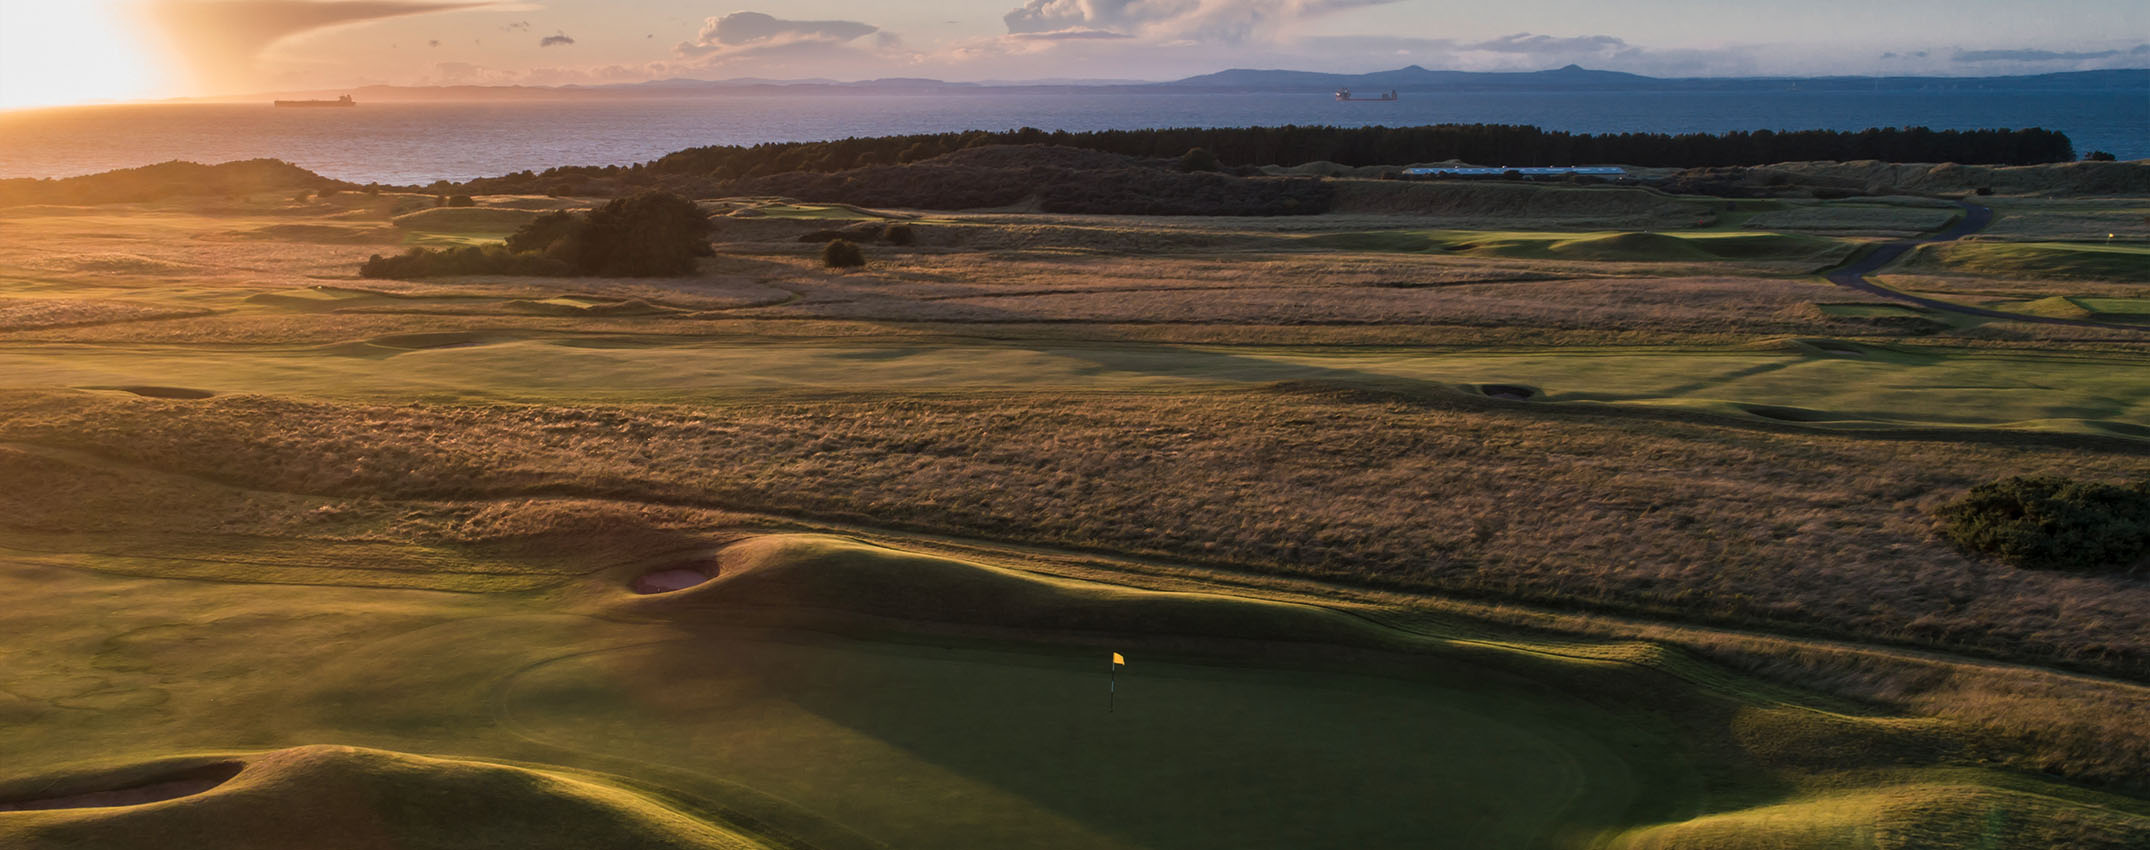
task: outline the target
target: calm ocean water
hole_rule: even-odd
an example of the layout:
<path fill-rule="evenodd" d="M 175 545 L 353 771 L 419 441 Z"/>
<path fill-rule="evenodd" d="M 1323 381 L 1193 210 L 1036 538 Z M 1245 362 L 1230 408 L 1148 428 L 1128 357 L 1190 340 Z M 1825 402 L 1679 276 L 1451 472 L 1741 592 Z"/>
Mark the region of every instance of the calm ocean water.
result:
<path fill-rule="evenodd" d="M 2068 133 L 2079 151 L 2106 150 L 2124 159 L 2150 158 L 2150 92 L 1879 92 L 1867 93 L 1489 93 L 1413 94 L 1396 103 L 1340 103 L 1323 95 L 1247 94 L 858 95 L 744 96 L 460 104 L 368 103 L 354 109 L 277 109 L 266 105 L 172 104 L 89 107 L 0 113 L 0 177 L 62 177 L 176 159 L 210 162 L 273 156 L 344 180 L 403 184 L 494 175 L 558 165 L 631 164 L 693 146 L 1028 126 L 1072 130 L 1185 126 L 1513 123 L 1580 132 L 1836 129 L 1921 125 L 1941 129 L 2039 126 Z"/>

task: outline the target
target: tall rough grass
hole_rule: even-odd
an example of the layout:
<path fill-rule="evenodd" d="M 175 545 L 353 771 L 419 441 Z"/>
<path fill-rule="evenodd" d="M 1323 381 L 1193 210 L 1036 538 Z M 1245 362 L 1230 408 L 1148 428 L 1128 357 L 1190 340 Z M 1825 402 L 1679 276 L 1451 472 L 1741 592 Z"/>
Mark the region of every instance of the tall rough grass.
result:
<path fill-rule="evenodd" d="M 13 397 L 0 438 L 64 446 L 265 490 L 393 499 L 596 497 L 732 508 L 1025 542 L 1146 554 L 1258 573 L 1881 641 L 2086 668 L 2150 680 L 2150 587 L 2123 576 L 2057 574 L 1964 558 L 1934 531 L 1929 510 L 1998 472 L 2054 472 L 2087 462 L 2145 474 L 2150 461 L 2139 454 L 1732 430 L 1674 420 L 1516 414 L 1410 402 L 1254 393 L 1183 397 L 1103 396 L 766 404 L 717 408 L 410 405 L 343 405 L 234 396 L 184 404 L 60 395 Z"/>

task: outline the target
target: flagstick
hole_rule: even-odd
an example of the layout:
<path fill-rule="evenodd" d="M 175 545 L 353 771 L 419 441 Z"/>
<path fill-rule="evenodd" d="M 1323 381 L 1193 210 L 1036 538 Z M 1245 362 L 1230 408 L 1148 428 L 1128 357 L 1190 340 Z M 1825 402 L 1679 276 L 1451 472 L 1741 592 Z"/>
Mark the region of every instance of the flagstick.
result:
<path fill-rule="evenodd" d="M 1109 696 L 1108 713 L 1116 713 L 1116 673 L 1118 665 L 1114 664 L 1109 673 Z"/>

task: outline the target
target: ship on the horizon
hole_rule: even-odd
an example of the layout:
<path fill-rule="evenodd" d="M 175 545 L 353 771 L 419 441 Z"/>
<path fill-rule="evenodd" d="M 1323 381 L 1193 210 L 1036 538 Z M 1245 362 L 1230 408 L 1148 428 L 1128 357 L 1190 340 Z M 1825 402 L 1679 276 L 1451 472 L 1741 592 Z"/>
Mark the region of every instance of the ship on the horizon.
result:
<path fill-rule="evenodd" d="M 354 107 L 357 102 L 349 95 L 344 95 L 334 100 L 276 100 L 272 103 L 277 107 Z"/>
<path fill-rule="evenodd" d="M 1336 91 L 1335 96 L 1338 101 L 1385 102 L 1399 100 L 1398 91 L 1391 90 L 1374 97 L 1355 97 L 1349 88 L 1341 88 Z"/>

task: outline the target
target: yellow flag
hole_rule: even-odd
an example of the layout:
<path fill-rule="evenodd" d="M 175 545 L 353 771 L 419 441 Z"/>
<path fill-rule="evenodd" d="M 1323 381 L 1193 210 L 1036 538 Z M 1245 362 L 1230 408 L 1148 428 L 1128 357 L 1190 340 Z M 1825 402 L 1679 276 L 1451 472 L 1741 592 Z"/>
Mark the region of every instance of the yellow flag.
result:
<path fill-rule="evenodd" d="M 1116 667 L 1126 666 L 1126 662 L 1123 655 L 1117 652 L 1112 652 L 1112 664 Z"/>

